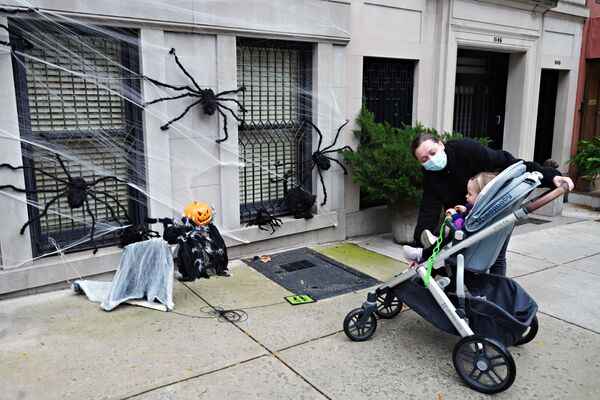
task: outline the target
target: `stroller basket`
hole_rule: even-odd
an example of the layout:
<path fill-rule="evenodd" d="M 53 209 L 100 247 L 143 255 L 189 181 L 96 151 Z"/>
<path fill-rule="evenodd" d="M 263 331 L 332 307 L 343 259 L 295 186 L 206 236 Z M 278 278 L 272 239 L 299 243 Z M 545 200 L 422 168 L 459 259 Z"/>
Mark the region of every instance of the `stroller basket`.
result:
<path fill-rule="evenodd" d="M 465 277 L 471 296 L 465 297 L 465 311 L 471 328 L 475 334 L 494 339 L 506 346 L 510 346 L 518 342 L 529 327 L 537 311 L 537 305 L 524 289 L 511 279 L 496 275 L 472 273 L 468 273 Z M 394 289 L 396 296 L 409 306 L 418 314 L 439 329 L 451 334 L 460 335 L 431 294 L 429 290 L 419 283 L 419 277 L 405 281 Z M 457 295 L 448 289 L 446 294 L 455 307 L 459 307 Z"/>

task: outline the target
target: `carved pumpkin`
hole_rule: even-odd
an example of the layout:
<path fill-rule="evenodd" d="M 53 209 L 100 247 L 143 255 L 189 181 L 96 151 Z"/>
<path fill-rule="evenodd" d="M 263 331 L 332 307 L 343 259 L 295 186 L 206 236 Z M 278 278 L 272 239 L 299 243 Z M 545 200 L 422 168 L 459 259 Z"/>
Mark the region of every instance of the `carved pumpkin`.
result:
<path fill-rule="evenodd" d="M 203 203 L 195 201 L 186 206 L 183 212 L 183 216 L 189 218 L 194 221 L 197 225 L 202 226 L 208 225 L 212 222 L 213 216 L 213 210 L 212 206 L 207 203 Z"/>

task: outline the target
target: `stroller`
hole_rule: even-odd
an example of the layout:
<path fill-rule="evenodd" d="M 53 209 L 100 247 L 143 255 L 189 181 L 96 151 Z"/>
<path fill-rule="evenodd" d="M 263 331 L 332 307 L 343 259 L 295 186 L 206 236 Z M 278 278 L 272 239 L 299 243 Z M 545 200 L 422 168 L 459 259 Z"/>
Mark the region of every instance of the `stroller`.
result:
<path fill-rule="evenodd" d="M 562 195 L 569 189 L 566 185 L 547 192 L 535 199 L 524 204 L 525 199 L 540 183 L 541 173 L 527 173 L 522 161 L 507 168 L 484 187 L 463 224 L 463 230 L 456 230 L 451 222 L 447 222 L 453 235 L 452 242 L 443 247 L 433 262 L 431 270 L 445 276 L 438 280 L 429 280 L 427 260 L 414 268 L 403 271 L 393 279 L 368 293 L 366 302 L 359 308 L 352 310 L 346 317 L 343 324 L 345 334 L 353 341 L 365 341 L 376 331 L 377 317 L 387 319 L 397 316 L 401 312 L 403 302 L 440 330 L 463 337 L 455 346 L 453 353 L 453 364 L 458 374 L 467 385 L 477 391 L 490 394 L 500 392 L 510 387 L 516 377 L 516 366 L 507 346 L 524 344 L 533 340 L 538 331 L 537 304 L 516 282 L 509 278 L 486 273 L 497 257 L 506 238 L 512 231 L 517 220 L 527 219 L 529 214 Z"/>

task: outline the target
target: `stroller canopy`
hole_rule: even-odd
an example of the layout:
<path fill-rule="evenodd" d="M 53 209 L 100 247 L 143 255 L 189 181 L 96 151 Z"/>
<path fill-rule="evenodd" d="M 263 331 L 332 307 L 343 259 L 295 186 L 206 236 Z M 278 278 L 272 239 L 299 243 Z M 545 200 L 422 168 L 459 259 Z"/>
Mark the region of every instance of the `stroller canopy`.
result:
<path fill-rule="evenodd" d="M 505 169 L 483 188 L 470 212 L 465 219 L 464 228 L 467 234 L 476 234 L 497 221 L 515 211 L 521 206 L 524 200 L 534 189 L 540 185 L 539 176 L 536 172 L 528 173 L 523 162 L 519 161 Z M 478 272 L 487 271 L 496 259 L 506 239 L 514 228 L 514 222 L 503 227 L 493 234 L 488 236 L 466 249 L 464 253 L 466 270 Z"/>

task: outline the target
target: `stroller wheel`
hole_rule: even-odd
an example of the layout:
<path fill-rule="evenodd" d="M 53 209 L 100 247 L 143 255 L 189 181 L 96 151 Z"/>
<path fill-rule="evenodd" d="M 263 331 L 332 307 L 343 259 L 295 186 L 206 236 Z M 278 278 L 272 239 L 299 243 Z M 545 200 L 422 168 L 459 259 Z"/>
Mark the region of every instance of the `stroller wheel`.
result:
<path fill-rule="evenodd" d="M 484 338 L 477 336 L 469 336 L 461 339 L 456 345 L 453 352 L 453 360 L 454 366 L 458 374 L 469 387 L 482 393 L 491 394 L 500 392 L 505 390 L 511 386 L 516 376 L 516 367 L 513 359 L 511 355 L 504 346 L 495 340 Z"/>
<path fill-rule="evenodd" d="M 534 339 L 538 331 L 538 321 L 537 316 L 534 316 L 534 317 L 531 324 L 528 329 L 529 330 L 526 330 L 521 339 L 514 344 L 515 345 L 522 345 L 528 343 Z"/>
<path fill-rule="evenodd" d="M 388 292 L 378 297 L 377 299 L 380 304 L 375 312 L 377 316 L 383 319 L 392 319 L 400 313 L 402 309 L 402 301 L 396 296 L 394 292 Z"/>
<path fill-rule="evenodd" d="M 377 326 L 377 318 L 371 313 L 363 323 L 361 323 L 364 313 L 364 308 L 358 308 L 349 312 L 345 318 L 343 324 L 343 328 L 346 335 L 353 341 L 364 341 L 370 338 L 375 331 Z"/>

